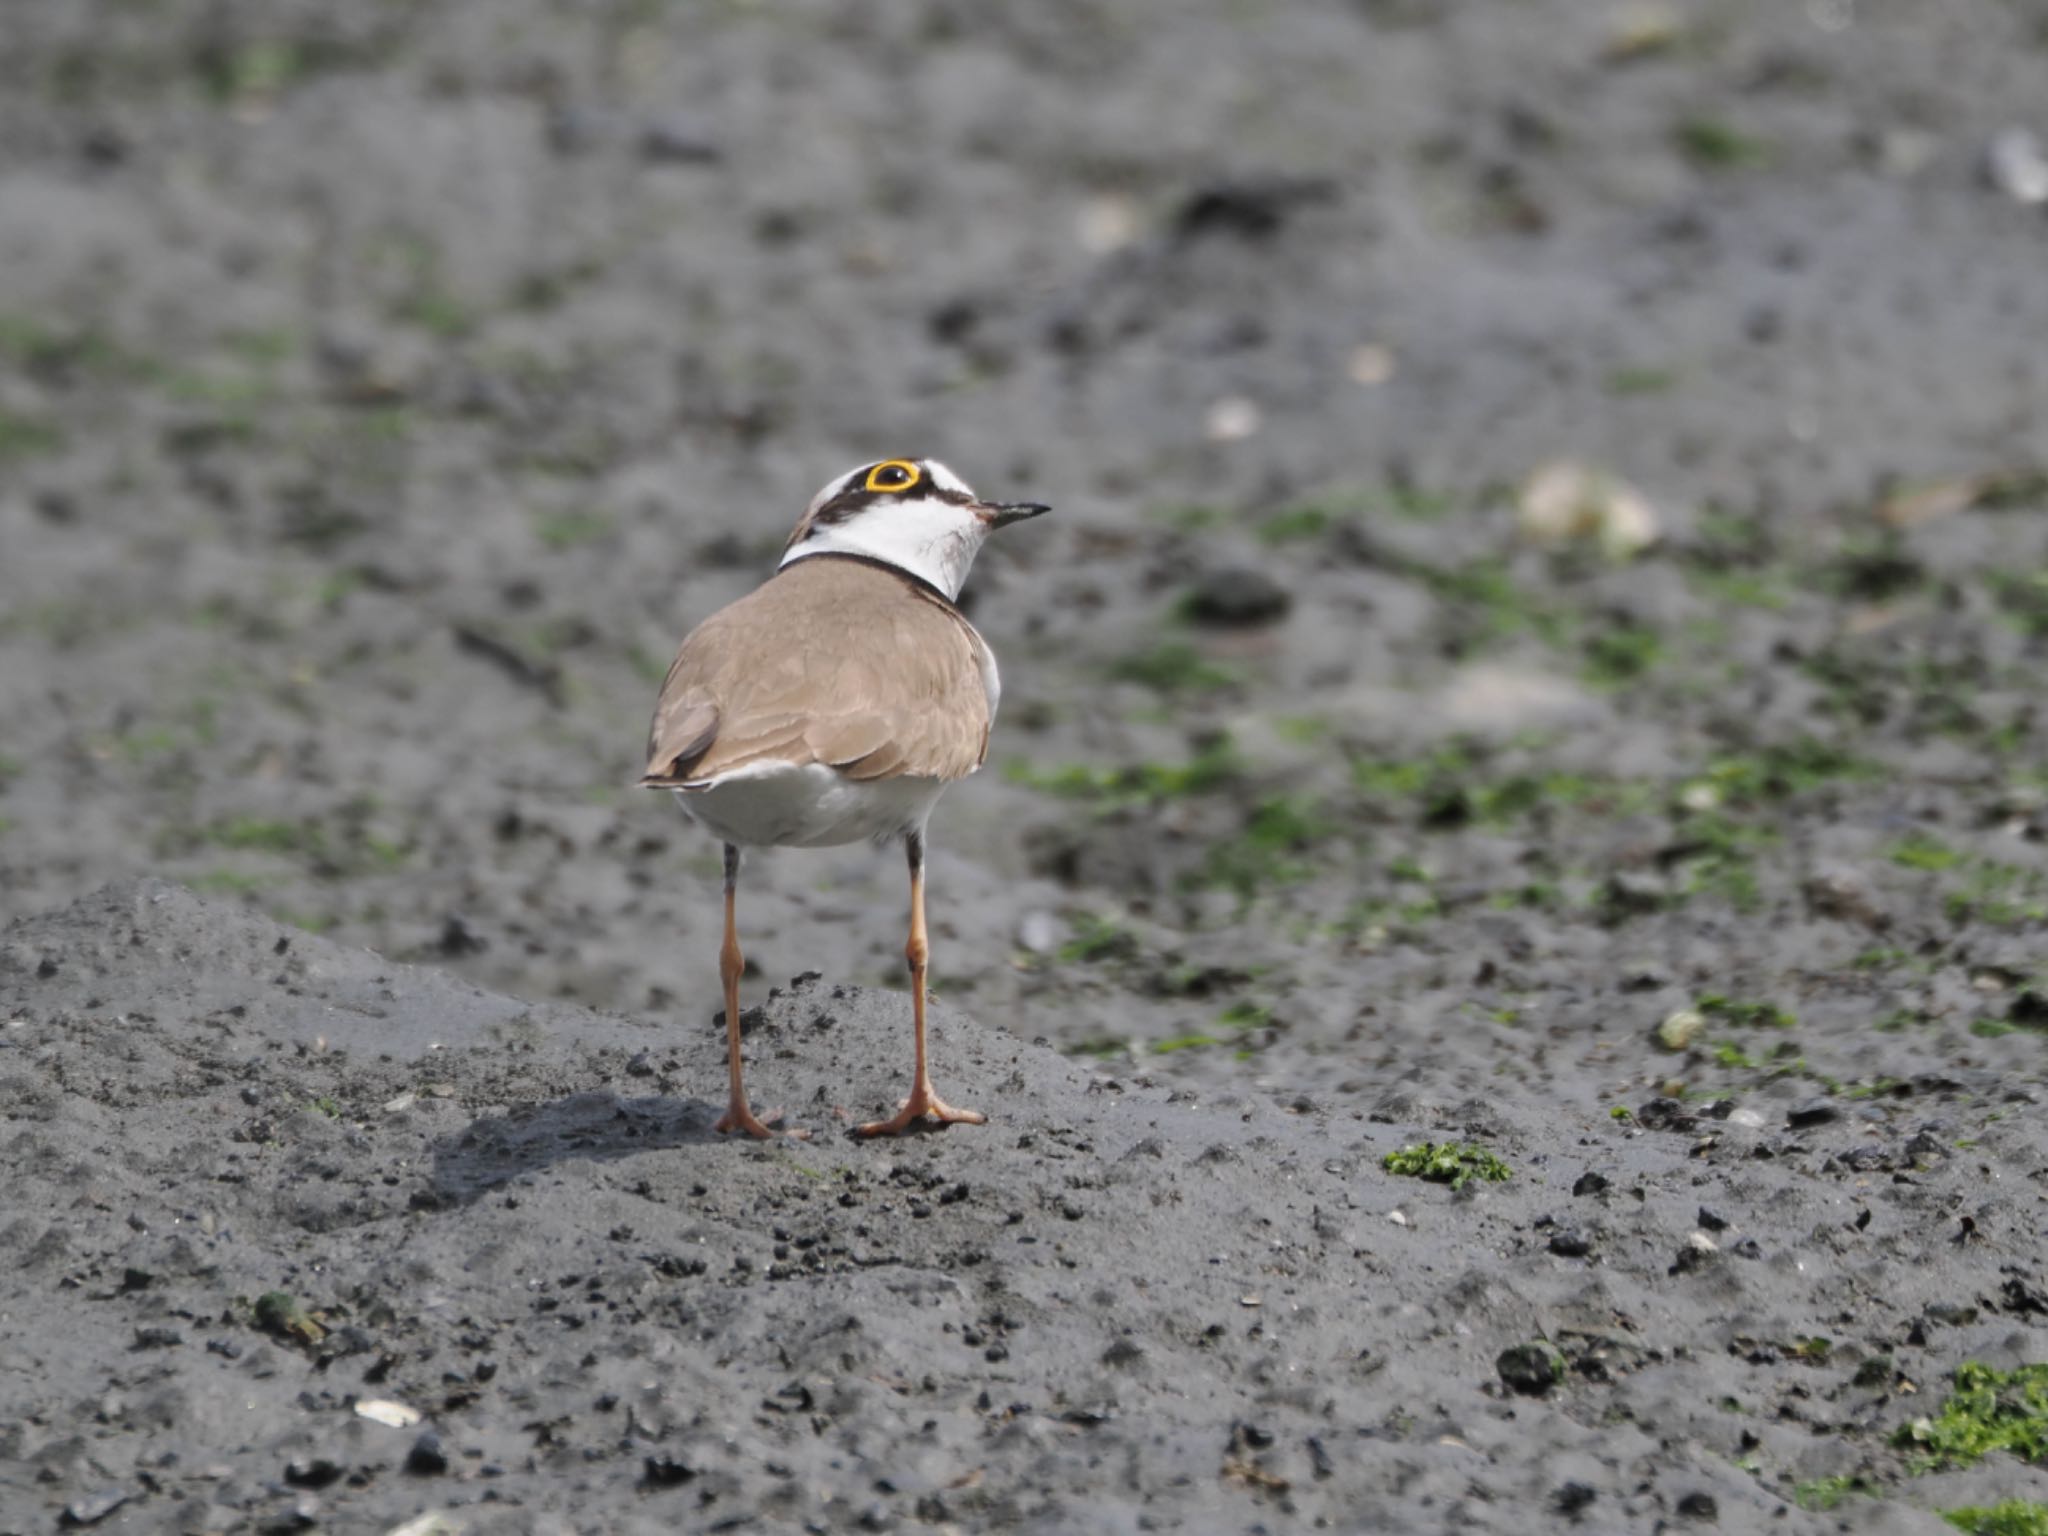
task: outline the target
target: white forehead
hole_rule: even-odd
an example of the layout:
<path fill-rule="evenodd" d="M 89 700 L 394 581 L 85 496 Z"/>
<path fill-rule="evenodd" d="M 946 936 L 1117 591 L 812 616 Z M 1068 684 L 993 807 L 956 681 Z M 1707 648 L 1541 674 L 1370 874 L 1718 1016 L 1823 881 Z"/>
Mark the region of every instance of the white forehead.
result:
<path fill-rule="evenodd" d="M 810 501 L 806 516 L 812 514 L 838 495 L 861 488 L 874 462 L 891 462 L 884 460 L 864 463 L 839 474 L 825 484 Z M 973 497 L 974 491 L 959 474 L 939 460 L 907 460 L 922 466 L 927 484 Z"/>

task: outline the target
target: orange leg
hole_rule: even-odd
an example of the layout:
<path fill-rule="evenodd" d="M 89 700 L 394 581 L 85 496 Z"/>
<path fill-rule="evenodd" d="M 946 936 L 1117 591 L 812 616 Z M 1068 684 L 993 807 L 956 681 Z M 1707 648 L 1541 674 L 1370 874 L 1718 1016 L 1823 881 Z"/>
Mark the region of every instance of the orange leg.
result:
<path fill-rule="evenodd" d="M 985 1124 L 986 1116 L 979 1111 L 954 1108 L 941 1100 L 933 1089 L 928 1067 L 926 1039 L 926 980 L 929 949 L 926 930 L 924 892 L 924 849 L 922 832 L 916 832 L 906 839 L 911 885 L 911 923 L 906 955 L 912 978 L 915 1042 L 914 1082 L 910 1096 L 902 1102 L 898 1114 L 890 1120 L 871 1122 L 856 1127 L 856 1135 L 897 1135 L 923 1117 L 943 1123 Z"/>
<path fill-rule="evenodd" d="M 720 971 L 725 1001 L 730 1080 L 728 1109 L 713 1128 L 720 1133 L 741 1129 L 756 1138 L 767 1138 L 774 1133 L 750 1111 L 742 1074 L 739 983 L 744 963 L 736 928 L 736 890 L 741 850 L 727 843 L 724 850 L 724 889 L 725 929 L 720 955 Z"/>

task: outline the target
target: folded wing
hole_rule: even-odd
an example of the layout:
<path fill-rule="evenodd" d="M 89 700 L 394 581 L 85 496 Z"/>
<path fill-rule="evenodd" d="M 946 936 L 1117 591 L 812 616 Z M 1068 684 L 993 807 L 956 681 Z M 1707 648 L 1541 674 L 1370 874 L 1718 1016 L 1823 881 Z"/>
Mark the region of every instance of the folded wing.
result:
<path fill-rule="evenodd" d="M 990 717 L 980 658 L 982 642 L 958 612 L 893 573 L 829 557 L 795 562 L 754 593 L 713 615 L 685 640 L 664 684 L 650 734 L 645 786 L 687 788 L 778 765 L 826 764 L 859 781 L 909 775 L 951 781 L 974 771 L 985 758 Z"/>

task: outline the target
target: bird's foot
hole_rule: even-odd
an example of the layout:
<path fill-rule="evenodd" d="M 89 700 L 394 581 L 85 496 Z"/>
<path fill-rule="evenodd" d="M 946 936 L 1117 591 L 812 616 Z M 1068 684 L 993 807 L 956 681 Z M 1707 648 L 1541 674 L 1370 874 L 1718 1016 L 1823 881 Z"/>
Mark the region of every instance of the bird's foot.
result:
<path fill-rule="evenodd" d="M 767 1139 L 779 1134 L 798 1140 L 808 1139 L 809 1131 L 787 1128 L 773 1129 L 783 1118 L 783 1111 L 779 1108 L 768 1111 L 765 1116 L 757 1117 L 744 1101 L 730 1103 L 727 1112 L 714 1124 L 713 1131 L 723 1134 L 738 1130 L 758 1139 Z"/>
<path fill-rule="evenodd" d="M 985 1124 L 987 1117 L 980 1111 L 952 1107 L 940 1099 L 927 1083 L 919 1085 L 908 1099 L 901 1101 L 898 1114 L 886 1121 L 867 1122 L 854 1128 L 854 1135 L 865 1137 L 901 1134 L 916 1122 L 926 1119 L 940 1123 Z"/>

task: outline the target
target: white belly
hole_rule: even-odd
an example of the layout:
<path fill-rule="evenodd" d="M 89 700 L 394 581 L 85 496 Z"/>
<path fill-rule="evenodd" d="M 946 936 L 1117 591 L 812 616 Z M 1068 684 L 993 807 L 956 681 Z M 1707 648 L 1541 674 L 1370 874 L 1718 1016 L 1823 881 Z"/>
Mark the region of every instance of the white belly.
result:
<path fill-rule="evenodd" d="M 741 846 L 824 847 L 868 840 L 885 841 L 922 827 L 945 788 L 945 780 L 900 777 L 864 782 L 848 780 L 830 768 L 815 764 L 798 767 L 784 765 L 725 778 L 700 788 L 678 789 L 675 794 L 686 815 L 722 841 Z"/>

